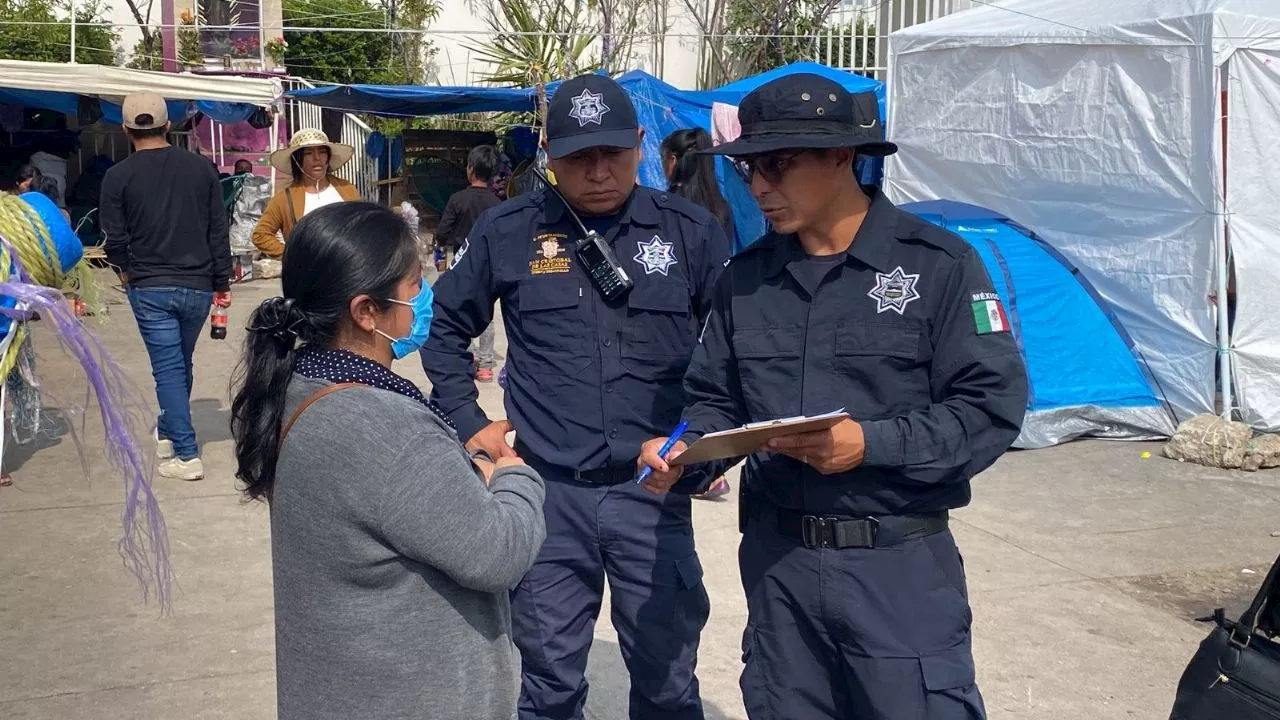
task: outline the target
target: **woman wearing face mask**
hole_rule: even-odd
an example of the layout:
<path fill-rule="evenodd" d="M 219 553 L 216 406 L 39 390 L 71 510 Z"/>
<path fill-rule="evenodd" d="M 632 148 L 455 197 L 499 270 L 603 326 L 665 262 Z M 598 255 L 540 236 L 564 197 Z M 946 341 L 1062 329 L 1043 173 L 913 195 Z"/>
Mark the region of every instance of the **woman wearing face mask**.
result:
<path fill-rule="evenodd" d="M 327 205 L 360 199 L 358 190 L 353 184 L 333 175 L 333 171 L 343 166 L 352 158 L 354 151 L 350 145 L 330 142 L 321 129 L 304 129 L 294 134 L 288 147 L 272 152 L 269 163 L 279 172 L 293 176 L 292 183 L 274 196 L 260 218 L 252 234 L 252 242 L 259 251 L 271 258 L 280 259 L 295 225 L 307 214 Z"/>
<path fill-rule="evenodd" d="M 231 421 L 240 478 L 249 497 L 269 503 L 275 606 L 278 717 L 282 720 L 456 718 L 507 719 L 515 715 L 519 662 L 511 643 L 508 593 L 534 561 L 545 535 L 543 481 L 517 457 L 494 462 L 468 455 L 447 418 L 412 383 L 390 370 L 393 360 L 413 353 L 427 339 L 432 315 L 432 291 L 422 278 L 416 243 L 403 220 L 387 208 L 358 201 L 328 206 L 307 215 L 295 228 L 283 258 L 283 296 L 265 301 L 252 314 L 243 360 L 236 373 Z"/>

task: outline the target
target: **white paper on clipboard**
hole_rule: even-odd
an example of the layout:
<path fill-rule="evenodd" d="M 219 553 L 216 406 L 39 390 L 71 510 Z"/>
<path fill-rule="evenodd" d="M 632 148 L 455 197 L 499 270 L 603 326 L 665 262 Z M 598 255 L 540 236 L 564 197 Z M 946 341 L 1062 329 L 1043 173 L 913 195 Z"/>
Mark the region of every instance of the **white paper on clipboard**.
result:
<path fill-rule="evenodd" d="M 668 462 L 672 465 L 687 465 L 728 458 L 739 457 L 755 453 L 769 440 L 773 438 L 828 429 L 851 416 L 841 409 L 830 413 L 814 416 L 802 416 L 750 423 L 739 428 L 707 434 L 698 439 L 683 453 Z"/>

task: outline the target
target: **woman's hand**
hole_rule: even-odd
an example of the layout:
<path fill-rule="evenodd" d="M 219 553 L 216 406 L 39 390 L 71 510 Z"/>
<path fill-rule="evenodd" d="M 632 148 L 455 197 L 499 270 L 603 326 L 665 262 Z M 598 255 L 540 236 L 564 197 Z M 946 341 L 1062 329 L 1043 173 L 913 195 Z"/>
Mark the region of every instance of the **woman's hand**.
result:
<path fill-rule="evenodd" d="M 478 457 L 472 457 L 473 462 L 481 472 L 484 481 L 487 487 L 491 482 L 492 477 L 497 469 L 509 467 L 521 467 L 526 466 L 525 462 L 516 455 L 500 457 L 496 462 L 491 462 L 485 459 Z"/>
<path fill-rule="evenodd" d="M 495 463 L 489 461 L 478 457 L 473 457 L 472 462 L 481 473 L 482 478 L 486 486 L 490 484 L 492 476 L 496 468 Z"/>

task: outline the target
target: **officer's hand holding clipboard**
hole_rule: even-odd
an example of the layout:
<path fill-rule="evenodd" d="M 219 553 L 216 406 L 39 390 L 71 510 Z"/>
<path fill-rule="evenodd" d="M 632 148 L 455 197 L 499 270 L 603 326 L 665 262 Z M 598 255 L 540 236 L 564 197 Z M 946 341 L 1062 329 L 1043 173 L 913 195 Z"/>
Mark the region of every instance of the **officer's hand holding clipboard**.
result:
<path fill-rule="evenodd" d="M 735 429 L 706 434 L 689 446 L 680 441 L 672 444 L 665 456 L 662 452 L 669 438 L 656 438 L 644 443 L 638 463 L 639 469 L 649 468 L 652 472 L 644 482 L 646 489 L 659 494 L 666 492 L 679 480 L 685 465 L 745 456 L 761 451 L 776 452 L 809 464 L 825 475 L 850 469 L 862 461 L 862 429 L 843 409 L 819 416 L 787 418 L 753 423 Z"/>
<path fill-rule="evenodd" d="M 765 450 L 782 454 L 809 465 L 824 475 L 838 474 L 853 469 L 862 463 L 865 447 L 863 431 L 860 424 L 847 416 L 827 429 L 783 436 L 772 439 L 765 446 Z"/>

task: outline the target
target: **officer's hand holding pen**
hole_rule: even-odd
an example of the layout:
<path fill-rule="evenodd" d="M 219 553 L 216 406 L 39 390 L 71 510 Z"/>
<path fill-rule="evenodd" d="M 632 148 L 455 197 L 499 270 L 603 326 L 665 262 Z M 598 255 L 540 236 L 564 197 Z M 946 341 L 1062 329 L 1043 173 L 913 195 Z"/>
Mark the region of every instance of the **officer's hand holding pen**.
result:
<path fill-rule="evenodd" d="M 770 440 L 762 449 L 766 451 L 782 454 L 809 465 L 825 475 L 837 474 L 853 469 L 862 463 L 865 450 L 864 436 L 860 423 L 847 418 L 828 430 L 784 436 Z"/>
<path fill-rule="evenodd" d="M 642 484 L 645 489 L 654 494 L 660 495 L 666 493 L 682 477 L 683 467 L 670 465 L 667 461 L 675 458 L 688 449 L 687 444 L 682 441 L 675 442 L 667 453 L 665 460 L 660 453 L 669 438 L 659 436 L 644 443 L 637 464 L 637 471 L 642 473 L 646 467 L 652 471 Z"/>

